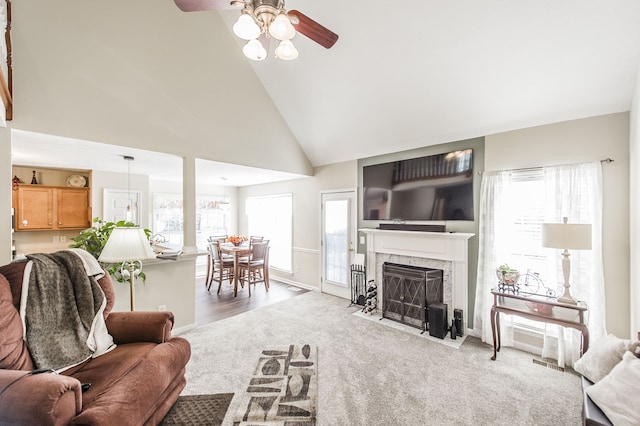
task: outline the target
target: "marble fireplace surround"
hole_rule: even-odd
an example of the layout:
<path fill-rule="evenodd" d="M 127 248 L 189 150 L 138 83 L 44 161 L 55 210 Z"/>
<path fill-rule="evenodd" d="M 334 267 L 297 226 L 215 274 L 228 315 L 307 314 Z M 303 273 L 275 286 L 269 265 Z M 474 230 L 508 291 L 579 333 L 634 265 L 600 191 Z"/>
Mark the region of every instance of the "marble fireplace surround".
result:
<path fill-rule="evenodd" d="M 468 240 L 476 234 L 470 233 L 428 232 L 412 231 L 386 230 L 367 228 L 358 230 L 366 235 L 367 241 L 367 281 L 374 280 L 378 287 L 378 295 L 383 294 L 382 264 L 386 262 L 425 267 L 443 270 L 443 302 L 448 305 L 448 319 L 453 318 L 453 309 L 463 309 L 463 325 L 467 328 L 468 294 Z M 382 297 L 378 296 L 378 309 L 382 311 Z"/>

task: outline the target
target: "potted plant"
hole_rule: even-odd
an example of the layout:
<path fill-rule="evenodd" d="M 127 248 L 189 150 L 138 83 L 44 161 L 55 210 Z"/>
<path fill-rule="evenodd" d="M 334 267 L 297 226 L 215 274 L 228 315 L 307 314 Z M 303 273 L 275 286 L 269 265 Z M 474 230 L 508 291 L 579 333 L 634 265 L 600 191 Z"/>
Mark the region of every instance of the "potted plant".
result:
<path fill-rule="evenodd" d="M 115 227 L 136 227 L 136 224 L 123 220 L 116 222 L 105 221 L 96 216 L 93 220 L 94 225 L 88 229 L 82 230 L 78 236 L 70 240 L 75 242 L 68 247 L 73 248 L 80 248 L 85 250 L 97 259 L 100 255 L 111 233 Z M 121 272 L 121 265 L 117 264 L 103 264 L 104 269 L 119 282 L 128 282 L 128 278 L 124 277 Z M 137 274 L 144 282 L 147 276 L 141 271 Z M 150 229 L 143 229 L 148 239 L 151 234 Z"/>
<path fill-rule="evenodd" d="M 511 268 L 508 264 L 504 264 L 499 266 L 496 270 L 496 274 L 498 279 L 501 284 L 509 286 L 514 286 L 517 282 L 519 280 L 520 274 L 518 270 Z"/>

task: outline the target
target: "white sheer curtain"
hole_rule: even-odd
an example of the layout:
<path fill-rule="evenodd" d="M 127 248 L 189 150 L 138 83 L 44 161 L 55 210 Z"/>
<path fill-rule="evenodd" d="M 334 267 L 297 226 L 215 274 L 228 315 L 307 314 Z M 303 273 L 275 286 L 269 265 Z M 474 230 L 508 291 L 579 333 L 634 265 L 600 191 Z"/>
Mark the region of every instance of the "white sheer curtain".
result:
<path fill-rule="evenodd" d="M 604 288 L 601 242 L 602 216 L 602 183 L 600 162 L 548 167 L 543 168 L 545 191 L 545 221 L 561 223 L 563 217 L 568 217 L 569 223 L 592 223 L 592 251 L 571 251 L 571 292 L 573 296 L 585 302 L 589 309 L 587 315 L 591 342 L 605 335 Z M 474 329 L 480 329 L 483 341 L 492 343 L 490 311 L 493 300 L 490 292 L 497 284 L 495 269 L 509 258 L 513 248 L 514 222 L 512 175 L 510 171 L 484 172 L 481 188 L 479 227 L 479 252 L 474 319 Z M 577 359 L 580 334 L 575 330 L 549 325 L 546 329 L 543 356 L 558 360 L 559 366 L 570 365 Z M 548 254 L 547 286 L 552 287 L 563 281 L 560 251 L 555 250 Z M 501 315 L 501 343 L 506 346 L 513 345 L 513 328 L 510 316 Z M 555 346 L 555 336 L 559 337 Z"/>
<path fill-rule="evenodd" d="M 507 241 L 510 230 L 510 226 L 513 222 L 508 206 L 509 199 L 508 195 L 511 190 L 511 172 L 507 171 L 484 172 L 481 186 L 479 228 L 479 252 L 476 293 L 474 313 L 474 329 L 481 329 L 482 341 L 493 343 L 490 318 L 490 310 L 493 303 L 493 299 L 490 291 L 497 284 L 496 269 L 501 263 L 500 259 L 506 259 L 508 247 Z M 501 343 L 506 346 L 513 346 L 513 329 L 508 318 L 504 317 L 501 323 L 502 338 Z"/>
<path fill-rule="evenodd" d="M 569 283 L 572 296 L 586 304 L 588 308 L 587 315 L 590 341 L 593 342 L 606 335 L 604 281 L 602 255 L 602 181 L 601 162 L 588 163 L 547 167 L 543 169 L 546 189 L 545 222 L 561 223 L 564 217 L 568 217 L 568 223 L 588 223 L 592 225 L 592 250 L 570 250 L 571 274 Z M 581 334 L 577 330 L 548 325 L 542 356 L 557 359 L 559 366 L 572 365 L 579 357 L 579 345 Z M 555 256 L 549 256 L 549 284 L 560 284 L 564 282 L 561 261 L 561 250 L 555 250 Z M 557 348 L 552 337 L 557 334 Z"/>

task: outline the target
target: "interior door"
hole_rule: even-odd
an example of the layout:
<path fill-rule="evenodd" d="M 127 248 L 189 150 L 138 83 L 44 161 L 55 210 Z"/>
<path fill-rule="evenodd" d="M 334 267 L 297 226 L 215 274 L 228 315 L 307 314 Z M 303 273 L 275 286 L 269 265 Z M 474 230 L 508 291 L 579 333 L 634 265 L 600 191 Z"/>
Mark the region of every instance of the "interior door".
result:
<path fill-rule="evenodd" d="M 103 211 L 103 220 L 117 222 L 121 220 L 126 220 L 138 225 L 140 224 L 139 212 L 139 208 L 140 191 L 132 191 L 112 189 L 104 189 Z"/>
<path fill-rule="evenodd" d="M 354 189 L 344 191 L 322 193 L 322 227 L 321 256 L 322 268 L 321 291 L 330 294 L 350 300 L 350 265 L 355 252 L 356 232 L 356 193 Z"/>

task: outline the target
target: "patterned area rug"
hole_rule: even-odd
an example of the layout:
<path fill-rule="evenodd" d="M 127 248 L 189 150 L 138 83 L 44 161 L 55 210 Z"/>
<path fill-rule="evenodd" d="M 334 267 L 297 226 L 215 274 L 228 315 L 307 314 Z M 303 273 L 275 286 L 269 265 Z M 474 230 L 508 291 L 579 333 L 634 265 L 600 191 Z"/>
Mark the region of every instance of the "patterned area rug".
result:
<path fill-rule="evenodd" d="M 199 395 L 189 395 L 179 396 L 177 401 L 159 425 L 208 426 L 221 426 L 231 401 L 234 395 L 233 393 L 225 393 L 223 394 Z"/>
<path fill-rule="evenodd" d="M 234 426 L 271 426 L 275 425 L 298 426 L 314 426 L 316 422 L 317 384 L 317 347 L 308 345 L 291 345 L 285 346 L 270 347 L 262 351 L 256 368 L 234 419 Z"/>

